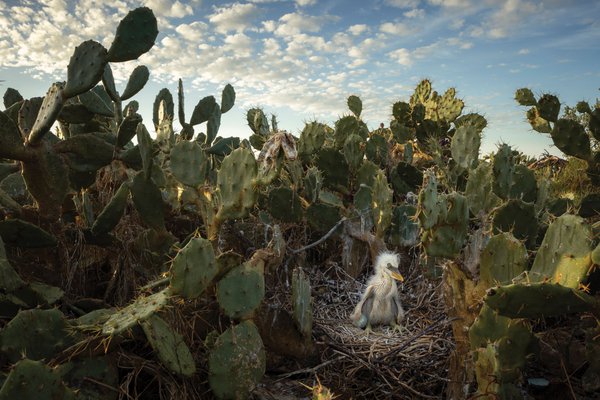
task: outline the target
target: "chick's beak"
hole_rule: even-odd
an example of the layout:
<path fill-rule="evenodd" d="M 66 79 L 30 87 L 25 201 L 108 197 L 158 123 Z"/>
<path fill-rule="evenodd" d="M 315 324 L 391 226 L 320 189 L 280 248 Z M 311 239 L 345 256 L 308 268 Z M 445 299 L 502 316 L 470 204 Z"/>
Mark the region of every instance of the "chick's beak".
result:
<path fill-rule="evenodd" d="M 387 267 L 390 272 L 391 277 L 401 282 L 405 281 L 404 280 L 403 276 L 400 273 L 398 269 L 388 265 L 388 267 Z"/>

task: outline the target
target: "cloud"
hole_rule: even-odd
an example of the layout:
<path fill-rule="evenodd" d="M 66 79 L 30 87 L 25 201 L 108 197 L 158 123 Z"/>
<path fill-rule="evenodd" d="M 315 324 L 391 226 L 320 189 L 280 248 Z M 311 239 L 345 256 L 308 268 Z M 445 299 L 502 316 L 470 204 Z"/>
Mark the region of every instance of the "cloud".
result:
<path fill-rule="evenodd" d="M 215 26 L 215 30 L 220 33 L 227 33 L 231 31 L 242 32 L 252 26 L 255 19 L 259 13 L 258 7 L 254 4 L 248 3 L 244 4 L 238 3 L 234 3 L 233 5 L 226 7 L 215 7 L 215 12 L 208 17 L 209 21 Z"/>
<path fill-rule="evenodd" d="M 300 13 L 289 13 L 282 16 L 279 20 L 279 24 L 274 32 L 276 35 L 283 36 L 290 36 L 302 33 L 303 32 L 319 32 L 326 23 L 335 21 L 339 18 L 327 15 L 319 16 L 313 16 Z"/>
<path fill-rule="evenodd" d="M 171 18 L 182 18 L 189 15 L 193 15 L 193 8 L 191 4 L 184 4 L 179 1 L 174 2 L 170 0 L 146 0 L 145 3 L 146 6 L 152 9 L 156 16 L 166 17 Z"/>
<path fill-rule="evenodd" d="M 407 35 L 412 31 L 403 23 L 395 23 L 387 22 L 380 25 L 379 29 L 381 32 L 393 35 Z"/>
<path fill-rule="evenodd" d="M 406 48 L 401 48 L 399 49 L 398 49 L 388 53 L 388 55 L 391 59 L 396 61 L 397 63 L 401 65 L 408 66 L 412 65 L 412 61 L 411 54 Z"/>
<path fill-rule="evenodd" d="M 420 3 L 420 0 L 385 0 L 385 4 L 392 7 L 407 9 L 408 8 L 413 8 L 417 7 Z"/>
<path fill-rule="evenodd" d="M 473 6 L 473 1 L 471 0 L 428 0 L 429 3 L 433 5 L 440 6 L 446 8 L 468 8 Z"/>
<path fill-rule="evenodd" d="M 526 48 L 523 48 L 518 51 L 519 56 L 520 55 L 526 55 L 530 53 L 530 50 Z"/>
<path fill-rule="evenodd" d="M 296 0 L 296 4 L 301 7 L 310 6 L 315 5 L 317 2 L 317 0 Z"/>
<path fill-rule="evenodd" d="M 175 32 L 184 40 L 195 42 L 200 42 L 207 33 L 208 29 L 208 25 L 202 22 L 196 21 L 189 24 L 180 24 L 175 28 Z"/>
<path fill-rule="evenodd" d="M 356 24 L 349 27 L 348 30 L 352 35 L 358 36 L 368 31 L 369 29 L 367 25 L 365 24 Z"/>
<path fill-rule="evenodd" d="M 424 9 L 420 9 L 416 8 L 409 11 L 403 13 L 403 15 L 407 18 L 424 18 L 425 16 L 425 11 Z"/>

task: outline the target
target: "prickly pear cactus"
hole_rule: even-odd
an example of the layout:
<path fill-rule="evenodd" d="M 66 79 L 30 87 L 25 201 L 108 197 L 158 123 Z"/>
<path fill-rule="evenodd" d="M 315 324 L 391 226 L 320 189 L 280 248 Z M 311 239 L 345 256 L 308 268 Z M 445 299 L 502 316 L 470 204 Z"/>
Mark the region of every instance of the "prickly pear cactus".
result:
<path fill-rule="evenodd" d="M 294 319 L 305 340 L 310 341 L 312 337 L 312 329 L 313 315 L 311 291 L 310 281 L 301 268 L 297 268 L 293 270 L 292 281 L 292 300 Z"/>
<path fill-rule="evenodd" d="M 468 200 L 470 210 L 473 215 L 478 216 L 481 214 L 489 214 L 493 208 L 499 205 L 501 201 L 499 197 L 493 192 L 493 175 L 492 166 L 490 163 L 480 162 L 476 169 L 471 171 L 466 185 L 465 194 Z"/>
<path fill-rule="evenodd" d="M 487 287 L 508 283 L 526 269 L 527 265 L 527 251 L 523 243 L 518 240 L 510 233 L 503 233 L 491 237 L 482 252 L 480 264 L 480 281 L 484 283 Z"/>
<path fill-rule="evenodd" d="M 161 318 L 157 315 L 153 314 L 146 319 L 140 322 L 143 330 L 150 344 L 156 352 L 159 359 L 167 368 L 176 373 L 188 377 L 192 376 L 196 370 L 194 359 L 188 347 L 185 343 L 181 334 L 175 331 Z"/>
<path fill-rule="evenodd" d="M 0 391 L 0 400 L 13 400 L 17 399 L 28 400 L 42 400 L 71 399 L 75 398 L 74 393 L 64 386 L 60 374 L 55 370 L 40 362 L 27 359 L 23 359 L 16 364 L 11 370 Z"/>
<path fill-rule="evenodd" d="M 372 201 L 371 205 L 373 217 L 373 222 L 376 229 L 376 236 L 380 238 L 384 237 L 386 231 L 391 224 L 392 214 L 392 207 L 393 193 L 388 184 L 385 175 L 383 171 L 379 171 L 375 178 L 375 181 L 372 190 Z"/>
<path fill-rule="evenodd" d="M 209 240 L 201 238 L 192 238 L 183 249 L 180 250 L 174 258 L 170 270 L 170 286 L 172 294 L 176 295 L 180 295 L 189 299 L 194 299 L 201 295 L 212 282 L 218 271 L 213 248 Z"/>
<path fill-rule="evenodd" d="M 219 336 L 210 352 L 208 360 L 209 370 L 209 383 L 214 394 L 217 399 L 247 399 L 264 374 L 266 367 L 266 356 L 262 340 L 256 327 L 252 321 L 245 321 L 237 325 L 232 326 Z"/>
<path fill-rule="evenodd" d="M 451 140 L 451 153 L 453 158 L 459 166 L 463 169 L 471 168 L 473 162 L 477 160 L 479 153 L 479 149 L 481 141 L 480 135 L 474 126 L 468 125 L 463 125 L 458 128 Z"/>
<path fill-rule="evenodd" d="M 218 211 L 216 218 L 220 220 L 240 218 L 245 217 L 250 210 L 254 207 L 257 199 L 257 192 L 255 186 L 255 180 L 257 176 L 258 168 L 254 155 L 249 149 L 238 148 L 226 157 L 225 156 L 217 175 L 217 185 L 221 201 L 221 205 Z"/>
<path fill-rule="evenodd" d="M 170 158 L 170 168 L 171 172 L 179 182 L 189 186 L 195 187 L 203 183 L 208 172 L 208 158 L 205 152 L 197 142 L 185 140 L 178 143 L 171 149 Z"/>
<path fill-rule="evenodd" d="M 115 193 L 109 202 L 95 220 L 92 226 L 91 230 L 94 235 L 102 235 L 109 232 L 118 224 L 124 213 L 129 195 L 129 186 L 127 182 L 124 182 Z"/>
<path fill-rule="evenodd" d="M 265 293 L 264 266 L 261 261 L 255 263 L 248 261 L 231 270 L 217 284 L 217 300 L 226 315 L 231 318 L 238 319 L 242 319 L 251 315 L 262 302 Z"/>
<path fill-rule="evenodd" d="M 170 290 L 168 288 L 151 295 L 138 297 L 133 303 L 111 315 L 109 319 L 102 325 L 102 333 L 108 336 L 122 334 L 135 326 L 140 322 L 158 311 L 167 305 L 170 295 Z"/>
<path fill-rule="evenodd" d="M 503 199 L 505 199 L 509 197 L 511 187 L 513 183 L 513 176 L 515 167 L 514 158 L 511 147 L 505 144 L 502 144 L 494 155 L 492 164 L 493 168 L 494 182 L 493 190 L 496 195 Z"/>

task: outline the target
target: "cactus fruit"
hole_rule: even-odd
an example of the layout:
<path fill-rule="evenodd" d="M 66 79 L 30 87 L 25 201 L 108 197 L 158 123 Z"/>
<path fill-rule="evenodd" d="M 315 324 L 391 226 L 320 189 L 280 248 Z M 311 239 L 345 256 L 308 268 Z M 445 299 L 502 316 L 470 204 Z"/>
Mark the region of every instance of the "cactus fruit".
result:
<path fill-rule="evenodd" d="M 148 296 L 141 296 L 136 298 L 134 302 L 120 310 L 110 315 L 110 317 L 102 326 L 102 334 L 109 336 L 122 334 L 135 326 L 141 321 L 147 318 L 160 310 L 166 306 L 171 295 L 170 289 L 168 288 Z"/>
<path fill-rule="evenodd" d="M 495 207 L 500 204 L 500 199 L 493 191 L 493 168 L 490 163 L 480 162 L 478 166 L 473 170 L 471 171 L 466 185 L 465 194 L 468 200 L 470 210 L 473 215 L 478 216 L 482 213 L 487 214 Z"/>
<path fill-rule="evenodd" d="M 1 343 L 0 350 L 10 361 L 14 363 L 21 359 L 24 353 L 29 359 L 36 360 L 50 358 L 70 346 L 77 342 L 77 336 L 69 329 L 69 325 L 63 314 L 57 309 L 44 310 L 40 309 L 31 309 L 33 310 L 20 311 L 5 327 L 0 334 Z"/>
<path fill-rule="evenodd" d="M 362 103 L 361 99 L 357 96 L 353 95 L 350 95 L 347 100 L 347 104 L 350 110 L 358 120 L 359 117 L 360 119 L 360 115 L 362 111 Z"/>
<path fill-rule="evenodd" d="M 310 342 L 312 335 L 313 313 L 310 280 L 309 279 L 301 268 L 298 267 L 294 269 L 292 277 L 292 300 L 294 320 L 299 330 L 305 339 Z"/>
<path fill-rule="evenodd" d="M 108 62 L 121 62 L 134 60 L 151 49 L 158 34 L 157 21 L 151 9 L 145 7 L 141 7 L 129 12 L 120 22 L 116 31 L 115 37 L 108 51 Z"/>
<path fill-rule="evenodd" d="M 218 271 L 214 251 L 211 244 L 208 240 L 201 238 L 192 238 L 177 254 L 173 259 L 170 271 L 170 285 L 172 294 L 180 295 L 189 299 L 194 299 L 201 295 L 212 282 Z"/>
<path fill-rule="evenodd" d="M 141 219 L 150 227 L 161 232 L 165 230 L 165 220 L 162 195 L 159 189 L 152 179 L 147 179 L 141 170 L 133 178 L 130 185 L 130 189 L 134 205 Z"/>
<path fill-rule="evenodd" d="M 39 400 L 72 399 L 76 396 L 63 385 L 60 374 L 55 370 L 40 362 L 27 359 L 23 359 L 16 364 L 11 370 L 0 390 L 0 400 L 11 400 L 15 399 L 24 400 Z"/>
<path fill-rule="evenodd" d="M 188 377 L 192 376 L 196 370 L 194 359 L 188 347 L 185 343 L 181 334 L 172 329 L 165 321 L 156 314 L 152 314 L 146 319 L 140 322 L 140 324 L 150 344 L 157 354 L 160 361 L 170 370 L 178 374 Z"/>
<path fill-rule="evenodd" d="M 480 280 L 487 287 L 509 283 L 527 268 L 527 251 L 524 245 L 510 233 L 502 233 L 497 235 L 492 236 L 482 251 L 480 263 Z"/>
<path fill-rule="evenodd" d="M 592 232 L 590 228 L 581 217 L 566 214 L 557 218 L 548 228 L 544 238 L 537 252 L 533 265 L 529 274 L 530 278 L 535 281 L 548 281 L 570 288 L 577 289 L 580 283 L 584 280 L 592 266 L 591 257 Z"/>
<path fill-rule="evenodd" d="M 136 95 L 144 87 L 147 82 L 149 78 L 149 71 L 147 67 L 143 65 L 137 65 L 131 73 L 123 93 L 120 97 L 120 100 L 123 101 L 127 100 Z"/>
<path fill-rule="evenodd" d="M 569 119 L 560 119 L 555 123 L 551 132 L 551 136 L 554 143 L 562 152 L 568 155 L 586 160 L 590 159 L 591 155 L 590 139 L 583 126 L 576 121 Z"/>
<path fill-rule="evenodd" d="M 375 180 L 372 189 L 372 201 L 371 206 L 374 224 L 376 231 L 376 237 L 383 239 L 386 231 L 391 223 L 392 215 L 392 210 L 393 192 L 389 187 L 384 171 L 379 171 L 375 177 Z"/>
<path fill-rule="evenodd" d="M 196 141 L 179 141 L 171 150 L 170 157 L 170 167 L 172 175 L 180 182 L 189 186 L 196 187 L 204 182 L 208 173 L 209 163 L 208 157 L 202 147 Z"/>
<path fill-rule="evenodd" d="M 82 42 L 78 47 L 76 47 L 67 67 L 68 73 L 67 81 L 63 91 L 63 95 L 65 99 L 73 97 L 92 89 L 101 79 L 107 64 L 107 50 L 100 44 L 92 40 Z"/>
<path fill-rule="evenodd" d="M 246 399 L 262 378 L 266 369 L 266 357 L 263 343 L 255 324 L 250 321 L 245 321 L 237 325 L 231 327 L 219 336 L 210 352 L 208 360 L 209 368 L 209 383 L 214 394 L 217 399 Z"/>
<path fill-rule="evenodd" d="M 299 197 L 295 191 L 285 187 L 279 187 L 271 190 L 268 195 L 267 207 L 270 214 L 275 218 L 283 222 L 299 222 L 303 216 L 303 208 Z"/>
<path fill-rule="evenodd" d="M 451 140 L 451 154 L 457 165 L 464 169 L 469 169 L 478 158 L 481 141 L 480 135 L 475 127 L 468 125 L 463 125 L 457 128 Z"/>
<path fill-rule="evenodd" d="M 2 237 L 3 242 L 9 245 L 14 246 L 27 248 L 44 247 L 49 247 L 56 246 L 57 243 L 56 238 L 46 231 L 35 225 L 19 219 L 7 219 L 0 222 L 0 237 Z"/>
<path fill-rule="evenodd" d="M 265 293 L 264 270 L 264 266 L 261 262 L 255 263 L 248 261 L 229 271 L 217 284 L 217 299 L 224 312 L 228 317 L 236 319 L 243 319 L 249 317 L 255 311 L 262 301 Z"/>

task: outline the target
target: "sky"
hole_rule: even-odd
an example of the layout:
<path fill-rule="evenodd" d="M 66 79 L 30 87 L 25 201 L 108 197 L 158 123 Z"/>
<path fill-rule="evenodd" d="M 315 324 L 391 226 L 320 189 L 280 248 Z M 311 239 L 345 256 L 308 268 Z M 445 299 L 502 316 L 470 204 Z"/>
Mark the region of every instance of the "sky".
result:
<path fill-rule="evenodd" d="M 76 45 L 92 38 L 109 48 L 117 25 L 129 10 L 143 5 L 151 8 L 158 19 L 159 34 L 154 47 L 137 61 L 111 64 L 120 92 L 124 90 L 130 72 L 141 63 L 150 69 L 150 81 L 136 97 L 146 125 L 151 131 L 151 107 L 159 90 L 167 87 L 176 98 L 178 78 L 184 81 L 186 116 L 188 120 L 196 103 L 208 94 L 220 98 L 221 89 L 230 82 L 237 92 L 236 106 L 223 117 L 219 135 L 245 138 L 251 134 L 245 116 L 248 109 L 258 106 L 277 116 L 280 128 L 299 136 L 305 122 L 317 120 L 332 125 L 340 117 L 349 113 L 346 103 L 348 95 L 358 95 L 363 101 L 363 119 L 371 129 L 390 122 L 393 102 L 407 101 L 418 81 L 428 77 L 439 94 L 453 86 L 465 103 L 465 112 L 478 112 L 487 118 L 488 126 L 484 131 L 482 154 L 492 152 L 498 143 L 508 143 L 518 150 L 536 156 L 546 152 L 560 154 L 547 136 L 532 131 L 525 117 L 526 110 L 514 101 L 514 90 L 528 86 L 536 94 L 555 93 L 563 104 L 573 105 L 581 99 L 594 103 L 600 94 L 600 1 L 532 0 L 260 0 L 225 2 L 201 0 L 184 1 L 160 0 L 114 0 L 110 2 L 94 0 L 0 0 L 0 86 L 1 95 L 9 86 L 19 90 L 25 98 L 44 95 L 52 82 L 66 80 L 66 65 Z M 181 129 L 180 123 L 174 122 L 175 131 Z"/>

